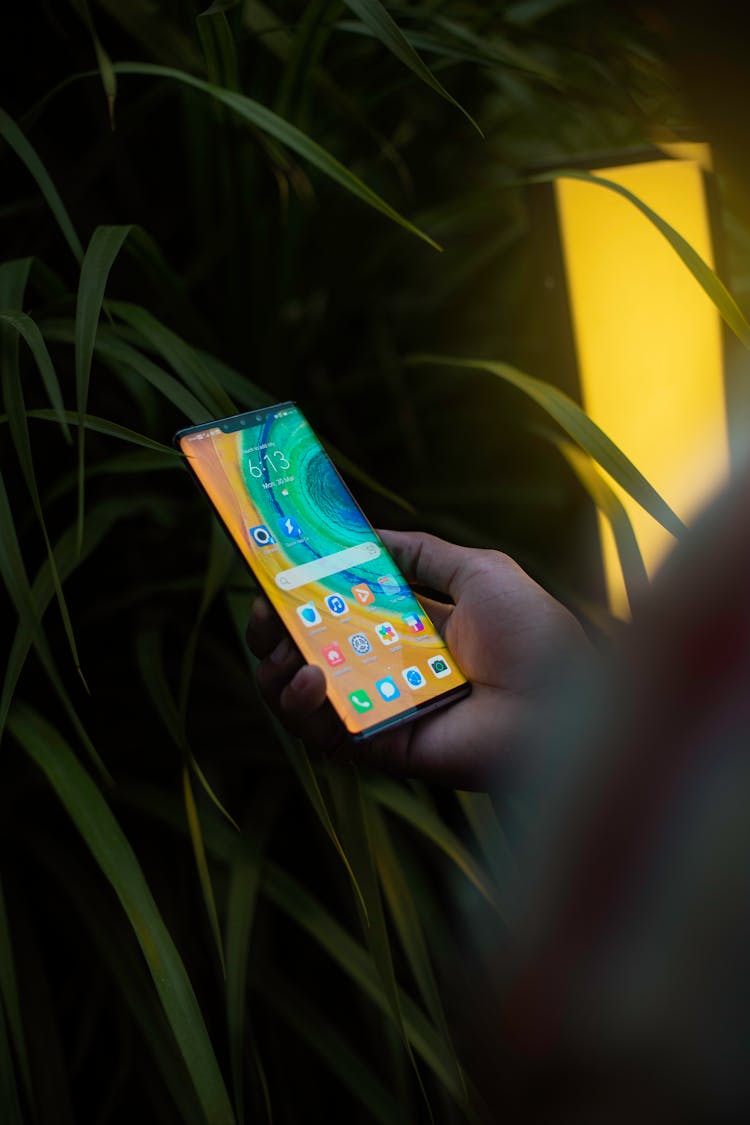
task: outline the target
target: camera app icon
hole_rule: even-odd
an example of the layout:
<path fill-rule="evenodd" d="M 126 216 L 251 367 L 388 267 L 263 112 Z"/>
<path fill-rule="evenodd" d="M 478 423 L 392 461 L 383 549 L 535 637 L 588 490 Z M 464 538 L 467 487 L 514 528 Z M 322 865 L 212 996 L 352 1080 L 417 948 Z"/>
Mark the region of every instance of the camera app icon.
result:
<path fill-rule="evenodd" d="M 428 659 L 428 663 L 432 671 L 436 678 L 442 678 L 451 675 L 451 669 L 444 657 L 440 656 L 435 656 Z"/>

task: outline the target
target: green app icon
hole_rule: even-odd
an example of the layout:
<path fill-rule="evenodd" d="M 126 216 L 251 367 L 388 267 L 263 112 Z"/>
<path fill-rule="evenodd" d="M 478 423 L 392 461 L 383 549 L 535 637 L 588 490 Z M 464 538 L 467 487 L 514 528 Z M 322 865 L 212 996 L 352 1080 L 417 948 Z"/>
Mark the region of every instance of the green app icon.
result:
<path fill-rule="evenodd" d="M 355 710 L 359 713 L 367 712 L 372 709 L 373 705 L 371 700 L 365 691 L 360 689 L 349 694 L 349 698 Z"/>

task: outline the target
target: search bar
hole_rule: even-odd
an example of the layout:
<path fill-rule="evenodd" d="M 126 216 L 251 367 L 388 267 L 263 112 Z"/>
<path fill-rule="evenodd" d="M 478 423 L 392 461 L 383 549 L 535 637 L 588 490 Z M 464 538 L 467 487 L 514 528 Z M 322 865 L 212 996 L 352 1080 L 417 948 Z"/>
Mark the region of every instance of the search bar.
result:
<path fill-rule="evenodd" d="M 280 572 L 275 577 L 275 583 L 283 590 L 292 590 L 313 581 L 317 581 L 363 563 L 371 562 L 381 555 L 381 547 L 376 542 L 366 542 Z"/>

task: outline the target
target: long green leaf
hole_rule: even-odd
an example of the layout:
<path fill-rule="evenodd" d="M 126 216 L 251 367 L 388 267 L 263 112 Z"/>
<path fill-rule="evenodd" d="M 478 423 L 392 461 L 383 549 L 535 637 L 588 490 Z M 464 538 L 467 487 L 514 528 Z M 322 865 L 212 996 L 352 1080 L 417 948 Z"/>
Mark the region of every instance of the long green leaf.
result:
<path fill-rule="evenodd" d="M 404 819 L 439 847 L 465 875 L 502 918 L 508 916 L 508 906 L 492 882 L 468 850 L 435 812 L 402 785 L 384 778 L 371 777 L 364 783 L 367 794 L 380 804 Z"/>
<path fill-rule="evenodd" d="M 715 272 L 700 256 L 681 234 L 631 191 L 623 186 L 604 177 L 580 170 L 561 169 L 554 172 L 532 177 L 530 182 L 549 182 L 559 179 L 574 179 L 600 186 L 614 192 L 630 202 L 657 228 L 680 258 L 717 309 L 724 321 L 745 347 L 750 348 L 750 325 L 733 297 Z"/>
<path fill-rule="evenodd" d="M 126 62 L 115 65 L 115 72 L 122 74 L 146 75 L 171 79 L 192 87 L 226 105 L 241 118 L 249 122 L 282 143 L 361 200 L 413 235 L 438 250 L 442 249 L 433 239 L 404 217 L 309 136 L 253 99 L 207 82 L 183 71 L 154 64 Z"/>
<path fill-rule="evenodd" d="M 77 261 L 81 262 L 83 258 L 83 249 L 66 209 L 51 179 L 34 149 L 16 124 L 6 111 L 0 108 L 0 134 L 16 153 L 37 183 Z"/>
<path fill-rule="evenodd" d="M 433 1119 L 432 1111 L 403 1021 L 389 937 L 377 875 L 368 809 L 363 799 L 359 778 L 352 767 L 338 766 L 330 764 L 327 776 L 336 807 L 340 835 L 363 895 L 366 912 L 361 912 L 365 938 L 389 1005 L 391 1018 L 401 1037 L 427 1106 L 429 1117 Z"/>
<path fill-rule="evenodd" d="M 42 535 L 50 565 L 63 624 L 74 664 L 85 685 L 71 619 L 60 579 L 53 549 L 49 536 L 36 478 L 34 459 L 31 446 L 19 361 L 19 334 L 15 324 L 11 326 L 3 320 L 0 324 L 0 379 L 11 436 Z M 27 258 L 3 263 L 0 267 L 0 303 L 20 307 L 23 301 L 31 260 Z"/>
<path fill-rule="evenodd" d="M 12 938 L 9 924 L 3 887 L 0 882 L 0 1011 L 4 1009 L 9 1036 L 21 1074 L 26 1096 L 33 1106 L 33 1089 L 27 1051 Z M 0 1105 L 4 1102 L 0 1094 Z"/>
<path fill-rule="evenodd" d="M 609 522 L 614 538 L 629 603 L 632 611 L 635 602 L 648 587 L 649 579 L 638 541 L 627 511 L 617 495 L 597 470 L 590 459 L 577 446 L 559 439 L 556 444 L 597 507 Z"/>
<path fill-rule="evenodd" d="M 684 524 L 661 496 L 627 456 L 588 416 L 574 400 L 552 385 L 522 372 L 509 364 L 487 360 L 425 355 L 408 357 L 405 362 L 415 364 L 430 364 L 486 371 L 514 386 L 538 404 L 587 453 L 646 511 L 671 534 L 679 538 L 685 531 Z"/>
<path fill-rule="evenodd" d="M 242 1071 L 248 1003 L 247 982 L 251 935 L 259 893 L 262 856 L 276 802 L 265 795 L 263 801 L 256 801 L 251 814 L 248 830 L 238 838 L 234 855 L 230 862 L 228 900 L 225 932 L 226 950 L 226 1002 L 227 1026 L 234 1095 L 239 1125 L 244 1125 L 244 1089 Z"/>
<path fill-rule="evenodd" d="M 311 1004 L 296 991 L 291 991 L 279 973 L 260 972 L 256 970 L 253 975 L 253 987 L 281 1017 L 308 1045 L 370 1115 L 383 1125 L 410 1125 L 410 1120 L 364 1058 L 333 1025 L 322 1011 Z"/>
<path fill-rule="evenodd" d="M 171 460 L 175 468 L 181 464 L 181 457 L 178 451 L 144 435 L 106 419 L 86 414 L 83 420 L 84 428 L 136 445 L 163 456 L 164 460 Z M 27 411 L 27 417 L 39 420 L 53 422 L 60 421 L 56 411 L 40 409 Z M 64 420 L 76 424 L 80 417 L 76 411 L 63 411 Z M 7 422 L 7 415 L 0 415 L 0 424 Z"/>
<path fill-rule="evenodd" d="M 23 1125 L 23 1119 L 19 1099 L 10 1041 L 4 1008 L 0 1002 L 0 1116 L 4 1124 L 11 1125 Z"/>
<path fill-rule="evenodd" d="M 75 329 L 76 393 L 79 420 L 78 451 L 79 481 L 78 522 L 78 543 L 82 543 L 84 514 L 84 418 L 86 413 L 91 369 L 100 313 L 109 272 L 131 228 L 127 226 L 100 226 L 94 231 L 82 262 L 78 290 Z"/>
<path fill-rule="evenodd" d="M 27 706 L 14 708 L 8 725 L 14 737 L 46 776 L 91 852 L 102 873 L 112 885 L 133 929 L 147 963 L 163 1007 L 210 1125 L 234 1125 L 235 1120 L 224 1083 L 197 1000 L 183 963 L 155 903 L 133 850 L 99 791 L 58 731 Z"/>
<path fill-rule="evenodd" d="M 142 307 L 128 302 L 107 301 L 107 309 L 133 328 L 153 348 L 160 354 L 195 395 L 205 400 L 218 416 L 227 416 L 236 413 L 237 407 L 221 385 L 207 369 L 199 353 Z"/>
<path fill-rule="evenodd" d="M 379 0 L 343 0 L 347 7 L 361 19 L 363 23 L 384 46 L 422 81 L 459 110 L 481 136 L 485 136 L 475 120 L 445 88 L 426 64 Z"/>
<path fill-rule="evenodd" d="M 183 766 L 182 776 L 183 784 L 183 794 L 188 825 L 205 907 L 223 975 L 226 979 L 226 969 L 223 940 L 218 915 L 212 881 L 208 864 L 198 811 L 193 793 L 189 767 L 187 763 Z"/>
<path fill-rule="evenodd" d="M 424 1003 L 453 1058 L 459 1082 L 464 1085 L 464 1076 L 455 1049 L 432 966 L 426 941 L 417 906 L 413 899 L 383 817 L 373 802 L 369 802 L 367 815 L 373 844 L 373 851 L 381 884 L 402 946 L 421 994 Z"/>
<path fill-rule="evenodd" d="M 302 742 L 290 735 L 271 712 L 267 710 L 269 721 L 283 749 L 292 768 L 325 832 L 339 856 L 351 881 L 360 907 L 366 916 L 367 910 L 364 898 L 351 864 L 334 825 L 332 817 L 306 750 Z M 244 636 L 247 619 L 247 599 L 227 593 L 227 604 L 250 668 L 253 675 L 257 666 L 257 661 L 245 644 Z"/>
<path fill-rule="evenodd" d="M 294 922 L 305 930 L 361 989 L 381 1011 L 390 1014 L 390 1005 L 372 960 L 368 953 L 321 905 L 305 888 L 275 864 L 266 863 L 261 891 Z M 400 988 L 399 1003 L 406 1032 L 413 1047 L 468 1116 L 473 1119 L 473 1111 L 466 1106 L 464 1088 L 458 1080 L 450 1054 L 419 1006 Z M 469 1092 L 472 1106 L 478 1101 L 476 1093 L 470 1087 Z"/>
<path fill-rule="evenodd" d="M 31 317 L 19 310 L 5 310 L 0 313 L 0 321 L 14 328 L 19 335 L 25 340 L 34 357 L 55 415 L 68 442 L 71 438 L 59 381 L 52 361 L 40 330 Z"/>

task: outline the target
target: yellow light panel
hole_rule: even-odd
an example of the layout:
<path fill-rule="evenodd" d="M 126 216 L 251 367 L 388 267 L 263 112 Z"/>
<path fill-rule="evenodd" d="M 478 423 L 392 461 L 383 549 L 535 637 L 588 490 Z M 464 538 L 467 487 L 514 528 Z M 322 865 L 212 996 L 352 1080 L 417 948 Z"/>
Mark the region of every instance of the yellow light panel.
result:
<path fill-rule="evenodd" d="M 621 448 L 687 524 L 728 476 L 728 449 L 720 320 L 711 302 L 661 234 L 630 202 L 606 188 L 581 181 L 560 179 L 554 183 L 575 340 L 582 400 L 585 410 Z M 714 264 L 704 187 L 699 159 L 667 159 L 598 170 L 596 174 L 625 186 L 669 222 L 710 265 Z M 653 572 L 675 540 L 609 479 L 628 510 L 649 574 Z M 600 516 L 605 570 L 610 608 L 620 616 L 628 616 L 628 602 L 610 525 Z"/>

